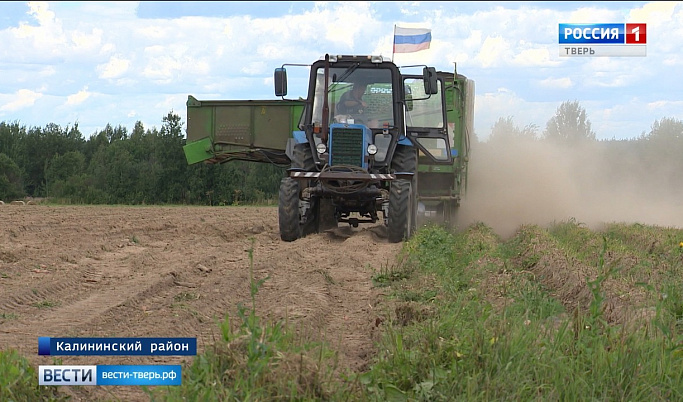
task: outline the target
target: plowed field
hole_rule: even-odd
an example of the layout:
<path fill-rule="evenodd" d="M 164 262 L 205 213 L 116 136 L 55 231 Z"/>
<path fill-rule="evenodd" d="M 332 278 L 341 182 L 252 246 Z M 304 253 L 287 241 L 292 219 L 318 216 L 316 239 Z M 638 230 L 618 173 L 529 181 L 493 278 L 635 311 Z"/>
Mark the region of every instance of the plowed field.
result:
<path fill-rule="evenodd" d="M 4 205 L 0 210 L 0 349 L 16 348 L 34 364 L 54 364 L 54 357 L 37 355 L 38 336 L 65 337 L 197 337 L 199 354 L 219 336 L 217 322 L 228 314 L 235 318 L 238 303 L 250 304 L 249 248 L 253 247 L 253 272 L 256 279 L 266 279 L 256 296 L 257 314 L 265 318 L 282 319 L 324 335 L 338 353 L 340 366 L 352 370 L 364 369 L 372 357 L 380 289 L 374 288 L 371 281 L 373 271 L 393 262 L 402 245 L 387 242 L 380 227 L 346 228 L 310 236 L 293 243 L 281 242 L 277 225 L 277 208 L 233 207 L 136 207 Z M 134 387 L 65 387 L 74 400 L 112 399 L 147 400 L 147 395 Z M 61 364 L 178 364 L 188 358 L 160 357 L 63 356 Z"/>
<path fill-rule="evenodd" d="M 234 325 L 238 324 L 238 305 L 251 306 L 250 271 L 256 280 L 264 280 L 255 297 L 256 314 L 266 320 L 284 320 L 298 328 L 323 338 L 338 355 L 338 368 L 347 371 L 363 371 L 372 363 L 382 321 L 391 309 L 386 287 L 373 286 L 372 278 L 394 266 L 402 244 L 389 244 L 382 226 L 343 227 L 288 243 L 279 239 L 276 207 L 164 207 L 5 205 L 0 208 L 0 350 L 14 348 L 30 360 L 33 366 L 55 364 L 55 357 L 38 356 L 38 337 L 197 337 L 199 354 L 221 337 L 218 323 L 228 315 Z M 499 237 L 486 224 L 469 223 L 462 227 L 466 236 L 461 256 L 482 255 L 471 262 L 467 269 L 479 273 L 467 286 L 482 293 L 495 309 L 512 304 L 513 285 L 522 279 L 537 283 L 569 313 L 590 305 L 594 296 L 586 282 L 607 274 L 600 285 L 604 298 L 602 315 L 612 325 L 647 322 L 654 315 L 659 289 L 679 278 L 683 253 L 683 235 L 679 229 L 629 225 L 607 225 L 606 233 L 570 222 L 549 231 L 534 225 L 519 225 L 510 237 Z M 59 387 L 75 401 L 110 400 L 145 401 L 150 399 L 139 387 Z M 191 357 L 62 356 L 61 363 L 76 365 L 143 364 L 181 364 Z M 603 273 L 601 266 L 614 268 L 614 274 Z M 603 251 L 603 236 L 608 238 L 609 249 Z M 643 284 L 648 284 L 656 291 L 647 291 Z"/>

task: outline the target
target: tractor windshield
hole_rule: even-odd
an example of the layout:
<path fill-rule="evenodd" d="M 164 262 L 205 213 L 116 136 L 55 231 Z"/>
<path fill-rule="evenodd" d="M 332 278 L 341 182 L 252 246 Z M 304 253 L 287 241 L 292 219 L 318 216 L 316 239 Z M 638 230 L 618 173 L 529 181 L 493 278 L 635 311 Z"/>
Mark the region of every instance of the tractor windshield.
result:
<path fill-rule="evenodd" d="M 350 68 L 330 68 L 329 74 L 328 93 L 329 123 L 347 123 L 364 124 L 371 128 L 376 128 L 394 125 L 391 72 L 389 69 L 365 68 L 354 66 Z M 324 93 L 324 68 L 319 68 L 316 73 L 312 123 L 317 126 L 322 124 Z"/>

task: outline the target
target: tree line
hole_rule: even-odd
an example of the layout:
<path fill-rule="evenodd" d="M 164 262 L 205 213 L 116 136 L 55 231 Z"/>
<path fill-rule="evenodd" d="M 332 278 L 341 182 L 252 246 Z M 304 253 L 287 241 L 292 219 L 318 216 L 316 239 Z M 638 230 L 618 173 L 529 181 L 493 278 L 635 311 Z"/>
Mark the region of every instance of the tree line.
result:
<path fill-rule="evenodd" d="M 0 122 L 0 200 L 9 201 L 28 197 L 47 198 L 57 202 L 79 204 L 170 204 L 233 205 L 243 203 L 262 203 L 276 198 L 280 180 L 285 174 L 281 167 L 263 163 L 233 162 L 221 165 L 197 164 L 188 166 L 183 150 L 185 138 L 180 117 L 171 111 L 162 120 L 161 128 L 146 128 L 138 121 L 130 133 L 126 127 L 108 125 L 85 140 L 77 124 L 63 128 L 55 124 L 49 124 L 44 127 L 27 127 L 16 122 Z"/>
<path fill-rule="evenodd" d="M 544 130 L 541 133 L 536 125 L 530 124 L 521 128 L 515 124 L 512 116 L 502 117 L 493 125 L 491 131 L 490 142 L 498 142 L 522 140 L 546 140 L 559 144 L 572 146 L 573 145 L 585 144 L 596 141 L 596 135 L 593 131 L 585 109 L 576 101 L 565 101 L 558 107 L 554 116 L 549 119 Z M 606 140 L 606 142 L 642 142 L 675 142 L 683 139 L 683 121 L 673 118 L 665 117 L 654 122 L 648 132 L 643 131 L 638 138 L 631 140 Z"/>
<path fill-rule="evenodd" d="M 669 200 L 683 207 L 683 121 L 668 116 L 654 121 L 648 131 L 642 131 L 638 137 L 631 139 L 619 139 L 597 140 L 586 111 L 578 101 L 565 101 L 558 107 L 554 116 L 550 118 L 543 130 L 532 124 L 520 127 L 511 116 L 499 119 L 491 128 L 491 134 L 486 142 L 478 142 L 480 155 L 472 155 L 472 159 L 492 155 L 503 148 L 506 152 L 537 162 L 543 155 L 530 155 L 540 149 L 547 151 L 547 156 L 565 160 L 571 160 L 572 172 L 582 186 L 589 187 L 586 183 L 599 183 L 603 188 L 616 194 L 626 194 L 642 202 L 644 208 L 649 200 Z"/>
<path fill-rule="evenodd" d="M 57 202 L 81 204 L 162 204 L 229 205 L 243 203 L 261 203 L 276 199 L 280 180 L 285 174 L 284 168 L 269 164 L 237 161 L 220 165 L 202 164 L 188 165 L 183 152 L 185 138 L 180 117 L 172 111 L 163 117 L 161 127 L 147 129 L 138 121 L 130 133 L 126 127 L 109 125 L 85 139 L 77 124 L 63 128 L 55 124 L 49 124 L 44 127 L 27 127 L 16 122 L 0 122 L 0 200 L 9 201 L 28 197 L 49 198 Z M 501 117 L 492 127 L 489 139 L 483 146 L 503 146 L 522 154 L 527 141 L 543 141 L 575 153 L 584 152 L 587 159 L 598 156 L 605 161 L 601 168 L 612 170 L 620 174 L 645 177 L 644 183 L 658 183 L 675 188 L 683 188 L 683 121 L 673 118 L 663 118 L 654 122 L 650 130 L 631 140 L 597 140 L 585 110 L 578 101 L 565 101 L 559 107 L 542 132 L 535 124 L 519 127 L 511 117 Z M 585 152 L 589 148 L 601 153 Z"/>

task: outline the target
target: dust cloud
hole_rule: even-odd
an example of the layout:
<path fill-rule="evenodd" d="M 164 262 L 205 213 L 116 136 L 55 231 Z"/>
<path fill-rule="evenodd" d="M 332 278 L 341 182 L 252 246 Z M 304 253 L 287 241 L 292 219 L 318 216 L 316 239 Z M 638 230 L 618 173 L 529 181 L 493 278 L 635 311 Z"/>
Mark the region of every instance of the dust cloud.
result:
<path fill-rule="evenodd" d="M 523 224 L 534 224 L 546 227 L 554 222 L 574 220 L 596 230 L 606 223 L 622 222 L 683 228 L 683 185 L 680 158 L 670 152 L 668 157 L 632 141 L 596 141 L 571 145 L 533 139 L 510 141 L 482 142 L 473 144 L 470 156 L 467 191 L 458 214 L 458 227 L 463 228 L 477 222 L 485 223 L 506 239 Z"/>

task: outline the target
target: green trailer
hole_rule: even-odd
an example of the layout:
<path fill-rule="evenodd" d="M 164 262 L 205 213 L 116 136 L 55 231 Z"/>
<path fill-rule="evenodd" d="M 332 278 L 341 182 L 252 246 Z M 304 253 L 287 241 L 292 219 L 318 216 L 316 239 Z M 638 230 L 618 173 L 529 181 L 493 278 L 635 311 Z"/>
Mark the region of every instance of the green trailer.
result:
<path fill-rule="evenodd" d="M 401 70 L 394 63 L 379 56 L 326 56 L 309 66 L 309 92 L 305 99 L 287 99 L 287 64 L 274 70 L 275 93 L 279 100 L 199 100 L 189 95 L 187 103 L 187 141 L 184 149 L 188 163 L 222 163 L 237 160 L 271 163 L 288 167 L 286 176 L 282 179 L 279 196 L 279 220 L 281 239 L 289 241 L 345 223 L 354 226 L 381 221 L 386 227 L 389 241 L 396 242 L 409 238 L 418 225 L 428 221 L 444 222 L 454 225 L 457 211 L 466 189 L 469 142 L 473 119 L 474 82 L 456 72 L 439 72 L 425 65 L 416 74 Z M 348 97 L 353 87 L 361 88 L 358 99 Z"/>
<path fill-rule="evenodd" d="M 187 101 L 187 139 L 184 151 L 189 165 L 200 162 L 211 163 L 223 163 L 235 160 L 240 160 L 282 164 L 289 164 L 289 159 L 285 154 L 285 147 L 294 130 L 296 130 L 304 107 L 303 101 L 272 100 L 198 100 L 190 95 Z"/>
<path fill-rule="evenodd" d="M 467 188 L 467 168 L 470 152 L 470 135 L 473 130 L 475 82 L 457 73 L 438 72 L 438 75 L 443 83 L 445 96 L 444 105 L 446 110 L 448 137 L 452 159 L 446 163 L 436 163 L 435 159 L 444 159 L 445 147 L 441 144 L 440 149 L 438 143 L 431 141 L 434 147 L 431 156 L 427 156 L 423 152 L 419 153 L 417 170 L 418 194 L 418 222 L 429 222 L 446 223 L 453 227 L 457 222 L 457 212 Z M 425 145 L 431 140 L 425 140 Z"/>

